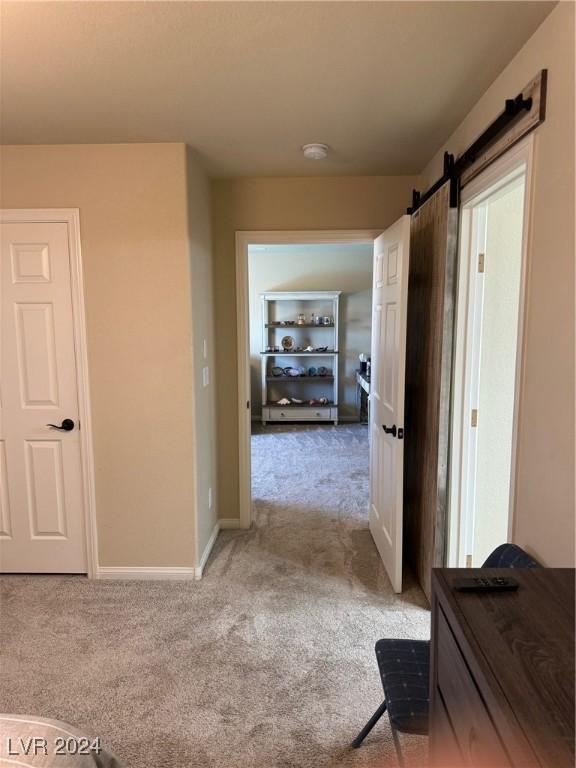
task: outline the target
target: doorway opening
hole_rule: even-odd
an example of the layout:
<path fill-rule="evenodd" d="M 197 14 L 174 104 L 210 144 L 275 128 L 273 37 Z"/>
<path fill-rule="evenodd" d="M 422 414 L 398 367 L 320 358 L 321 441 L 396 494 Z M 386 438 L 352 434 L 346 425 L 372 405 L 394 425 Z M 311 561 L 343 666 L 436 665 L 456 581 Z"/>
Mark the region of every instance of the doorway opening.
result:
<path fill-rule="evenodd" d="M 513 519 L 517 415 L 522 353 L 522 329 L 531 150 L 531 141 L 526 141 L 508 153 L 464 188 L 462 198 L 454 389 L 448 565 L 452 567 L 479 567 L 496 545 L 513 540 Z"/>
<path fill-rule="evenodd" d="M 338 471 L 332 466 L 331 478 L 322 474 L 327 458 L 338 463 L 338 453 L 348 438 L 358 450 L 358 483 L 362 483 L 360 465 L 367 467 L 368 426 L 360 423 L 360 398 L 356 372 L 360 367 L 360 356 L 370 357 L 374 231 L 337 231 L 333 232 L 237 232 L 237 284 L 240 439 L 240 527 L 250 527 L 257 504 L 253 502 L 252 488 L 273 487 L 284 477 L 294 477 L 289 494 L 293 506 L 297 509 L 305 487 L 317 487 L 317 499 L 325 492 L 338 502 Z M 353 486 L 342 482 L 342 488 L 351 494 Z M 368 494 L 368 479 L 366 475 L 364 493 Z"/>

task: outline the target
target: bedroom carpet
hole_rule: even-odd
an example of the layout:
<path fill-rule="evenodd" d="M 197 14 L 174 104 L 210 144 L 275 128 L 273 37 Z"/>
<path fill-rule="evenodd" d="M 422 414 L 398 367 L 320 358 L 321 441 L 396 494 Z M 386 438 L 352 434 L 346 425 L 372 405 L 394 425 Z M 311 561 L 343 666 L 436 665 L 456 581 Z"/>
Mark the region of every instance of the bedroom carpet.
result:
<path fill-rule="evenodd" d="M 221 532 L 201 582 L 87 581 L 84 577 L 42 576 L 4 576 L 0 582 L 1 639 L 0 711 L 32 714 L 66 721 L 101 738 L 132 768 L 381 768 L 398 765 L 386 715 L 358 751 L 347 745 L 383 699 L 373 649 L 378 637 L 429 637 L 429 613 L 422 593 L 410 579 L 402 596 L 393 594 L 367 527 L 368 446 L 366 426 L 275 426 L 257 429 L 253 439 L 253 481 L 255 524 L 252 530 Z M 408 766 L 425 765 L 425 739 L 402 736 Z"/>

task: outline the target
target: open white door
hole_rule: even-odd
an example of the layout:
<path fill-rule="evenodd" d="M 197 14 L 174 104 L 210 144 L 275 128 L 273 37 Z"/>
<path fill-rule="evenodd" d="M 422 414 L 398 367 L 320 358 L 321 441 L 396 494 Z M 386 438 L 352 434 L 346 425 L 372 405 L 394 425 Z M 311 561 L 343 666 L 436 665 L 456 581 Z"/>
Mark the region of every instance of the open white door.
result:
<path fill-rule="evenodd" d="M 402 589 L 403 501 L 404 382 L 405 378 L 407 306 L 410 225 L 410 216 L 405 215 L 375 240 L 374 261 L 370 412 L 370 488 L 369 527 L 395 592 L 399 593 Z"/>

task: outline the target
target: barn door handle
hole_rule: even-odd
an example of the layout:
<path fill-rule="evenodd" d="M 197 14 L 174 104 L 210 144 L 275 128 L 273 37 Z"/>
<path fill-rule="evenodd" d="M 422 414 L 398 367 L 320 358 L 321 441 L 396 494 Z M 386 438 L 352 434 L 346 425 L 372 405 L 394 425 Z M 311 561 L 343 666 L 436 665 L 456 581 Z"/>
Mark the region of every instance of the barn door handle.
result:
<path fill-rule="evenodd" d="M 65 431 L 71 431 L 74 429 L 75 425 L 74 421 L 70 419 L 64 419 L 60 425 L 50 424 L 45 425 L 58 430 Z"/>
<path fill-rule="evenodd" d="M 397 431 L 396 424 L 391 427 L 387 427 L 386 425 L 382 425 L 383 429 L 386 434 L 392 434 L 394 438 L 395 436 L 396 438 Z"/>

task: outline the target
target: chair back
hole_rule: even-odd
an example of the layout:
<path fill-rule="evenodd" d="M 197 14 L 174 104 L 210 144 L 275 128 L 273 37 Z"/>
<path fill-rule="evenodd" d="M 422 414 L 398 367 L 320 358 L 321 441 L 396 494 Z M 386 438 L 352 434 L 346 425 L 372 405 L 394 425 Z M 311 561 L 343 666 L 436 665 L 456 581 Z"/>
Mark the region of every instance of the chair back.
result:
<path fill-rule="evenodd" d="M 497 547 L 488 557 L 481 567 L 486 568 L 535 568 L 542 567 L 540 563 L 533 558 L 520 547 L 509 543 L 505 543 Z"/>

